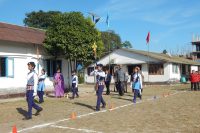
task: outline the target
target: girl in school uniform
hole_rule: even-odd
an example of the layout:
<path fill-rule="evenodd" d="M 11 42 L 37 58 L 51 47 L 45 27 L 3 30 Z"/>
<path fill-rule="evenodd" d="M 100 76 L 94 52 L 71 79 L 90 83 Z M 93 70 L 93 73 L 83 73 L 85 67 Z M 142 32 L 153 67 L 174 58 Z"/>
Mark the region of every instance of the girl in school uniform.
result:
<path fill-rule="evenodd" d="M 38 79 L 38 87 L 37 92 L 39 99 L 39 103 L 43 103 L 44 101 L 43 97 L 45 88 L 45 82 L 46 76 L 45 71 L 43 68 L 41 71 L 41 74 Z"/>
<path fill-rule="evenodd" d="M 136 103 L 136 98 L 139 96 L 141 100 L 141 96 L 142 82 L 142 76 L 139 72 L 139 67 L 135 67 L 134 72 L 134 76 L 133 74 L 132 79 L 133 83 L 132 81 L 132 87 L 134 94 L 133 98 L 133 102 Z"/>

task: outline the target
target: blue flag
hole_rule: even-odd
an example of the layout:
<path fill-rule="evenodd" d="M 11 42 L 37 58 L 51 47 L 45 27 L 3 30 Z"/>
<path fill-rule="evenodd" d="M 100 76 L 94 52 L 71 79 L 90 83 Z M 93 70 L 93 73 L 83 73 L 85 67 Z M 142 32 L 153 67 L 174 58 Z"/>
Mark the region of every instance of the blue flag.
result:
<path fill-rule="evenodd" d="M 107 13 L 106 22 L 108 28 L 110 24 L 109 21 L 109 15 Z"/>

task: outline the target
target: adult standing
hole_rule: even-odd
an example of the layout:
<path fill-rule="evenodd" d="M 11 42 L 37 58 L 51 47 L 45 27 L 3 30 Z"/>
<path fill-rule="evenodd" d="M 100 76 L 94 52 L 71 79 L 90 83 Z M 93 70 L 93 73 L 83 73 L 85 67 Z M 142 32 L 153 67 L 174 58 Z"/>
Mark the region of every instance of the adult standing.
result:
<path fill-rule="evenodd" d="M 197 90 L 198 76 L 196 72 L 194 71 L 196 70 L 192 70 L 192 73 L 190 75 L 191 86 L 191 90 L 197 91 L 195 90 Z"/>
<path fill-rule="evenodd" d="M 59 98 L 64 96 L 64 78 L 61 72 L 60 68 L 58 68 L 56 73 L 54 75 L 54 83 L 55 97 Z"/>
<path fill-rule="evenodd" d="M 114 76 L 113 74 L 114 84 L 114 91 L 115 93 L 115 88 L 118 92 L 117 83 L 117 73 L 118 67 L 119 66 L 115 67 Z"/>
<path fill-rule="evenodd" d="M 28 114 L 26 118 L 25 118 L 26 120 L 31 119 L 32 119 L 32 108 L 36 109 L 37 111 L 35 115 L 39 115 L 39 111 L 40 113 L 43 109 L 36 104 L 35 105 L 34 98 L 37 94 L 37 88 L 38 78 L 36 73 L 34 69 L 35 69 L 35 64 L 34 62 L 30 62 L 26 65 L 28 65 L 28 68 L 30 71 L 27 76 L 26 94 L 26 97 L 28 105 Z"/>
<path fill-rule="evenodd" d="M 112 76 L 111 75 L 108 69 L 107 71 L 106 69 L 105 73 L 106 73 L 105 77 L 106 75 L 105 79 L 105 83 L 107 91 L 106 89 L 106 95 L 110 95 L 110 84 Z"/>
<path fill-rule="evenodd" d="M 122 69 L 122 65 L 119 65 L 119 68 L 116 72 L 117 86 L 120 97 L 121 96 L 125 95 L 124 94 L 124 85 L 125 87 L 124 82 L 126 81 L 126 77 L 125 73 Z"/>

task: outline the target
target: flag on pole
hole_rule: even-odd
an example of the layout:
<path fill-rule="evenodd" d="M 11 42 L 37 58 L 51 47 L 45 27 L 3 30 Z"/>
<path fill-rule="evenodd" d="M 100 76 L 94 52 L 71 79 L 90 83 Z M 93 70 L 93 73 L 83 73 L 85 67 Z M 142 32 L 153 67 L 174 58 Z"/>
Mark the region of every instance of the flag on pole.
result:
<path fill-rule="evenodd" d="M 109 23 L 109 15 L 107 13 L 106 22 L 108 28 L 110 24 Z"/>
<path fill-rule="evenodd" d="M 95 24 L 98 23 L 101 18 L 99 17 L 100 18 L 95 19 Z"/>
<path fill-rule="evenodd" d="M 148 32 L 146 39 L 146 43 L 149 44 L 150 38 L 150 32 Z"/>

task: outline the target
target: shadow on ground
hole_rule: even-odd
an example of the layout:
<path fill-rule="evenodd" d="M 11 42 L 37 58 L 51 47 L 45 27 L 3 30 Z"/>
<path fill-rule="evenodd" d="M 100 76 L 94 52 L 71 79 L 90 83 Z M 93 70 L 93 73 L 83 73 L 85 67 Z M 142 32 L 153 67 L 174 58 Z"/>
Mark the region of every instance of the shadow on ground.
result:
<path fill-rule="evenodd" d="M 133 100 L 131 99 L 130 99 L 122 97 L 111 97 L 113 98 L 122 100 L 131 101 Z"/>
<path fill-rule="evenodd" d="M 92 106 L 84 103 L 76 102 L 74 104 L 78 105 L 89 108 L 89 109 L 94 110 L 95 110 L 95 107 Z"/>
<path fill-rule="evenodd" d="M 25 110 L 21 108 L 16 108 L 16 109 L 18 112 L 20 114 L 25 117 L 26 117 L 28 112 Z"/>

